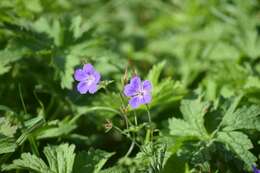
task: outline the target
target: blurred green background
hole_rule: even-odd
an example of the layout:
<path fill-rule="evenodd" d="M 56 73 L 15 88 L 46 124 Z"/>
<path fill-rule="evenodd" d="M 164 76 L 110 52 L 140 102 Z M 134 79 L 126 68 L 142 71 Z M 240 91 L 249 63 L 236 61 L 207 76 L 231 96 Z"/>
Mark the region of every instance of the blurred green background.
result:
<path fill-rule="evenodd" d="M 154 85 L 153 98 L 151 105 L 153 122 L 164 134 L 168 136 L 168 118 L 179 114 L 180 100 L 195 90 L 202 92 L 209 101 L 216 102 L 220 95 L 227 98 L 241 94 L 245 95 L 245 100 L 250 104 L 260 104 L 260 10 L 260 2 L 256 0 L 0 0 L 0 116 L 4 116 L 19 129 L 22 122 L 40 115 L 44 117 L 45 125 L 32 131 L 36 145 L 40 151 L 48 144 L 59 144 L 63 142 L 68 142 L 76 144 L 76 151 L 85 150 L 92 147 L 116 153 L 107 166 L 114 165 L 118 158 L 122 157 L 130 144 L 129 140 L 114 132 L 106 134 L 103 126 L 107 119 L 111 119 L 120 125 L 123 121 L 114 110 L 119 110 L 121 103 L 118 94 L 118 90 L 122 90 L 122 79 L 127 68 L 129 76 L 137 73 L 143 78 L 151 79 Z M 106 89 L 101 89 L 96 95 L 81 95 L 76 91 L 73 76 L 74 70 L 87 62 L 92 63 L 102 75 L 103 84 Z M 19 157 L 21 151 L 38 152 L 31 146 L 33 142 L 25 142 L 14 154 L 1 160 L 0 164 L 9 162 Z M 239 170 L 234 163 L 230 165 L 212 166 L 226 171 Z M 18 130 L 13 136 L 17 137 L 22 134 L 22 130 Z M 260 135 L 256 135 L 252 142 L 257 143 Z M 254 149 L 255 156 L 259 155 L 259 149 Z M 143 115 L 143 107 L 136 112 Z M 110 80 L 114 82 L 108 84 Z M 130 161 L 129 165 L 134 164 Z"/>

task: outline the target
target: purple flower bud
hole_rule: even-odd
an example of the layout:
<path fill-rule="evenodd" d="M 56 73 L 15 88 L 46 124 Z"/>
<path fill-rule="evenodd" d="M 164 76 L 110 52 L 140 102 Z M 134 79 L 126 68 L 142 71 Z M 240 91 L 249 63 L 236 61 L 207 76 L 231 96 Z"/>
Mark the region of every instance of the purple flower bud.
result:
<path fill-rule="evenodd" d="M 85 94 L 88 92 L 92 94 L 93 94 L 97 91 L 98 87 L 98 84 L 100 81 L 101 76 L 99 72 L 97 72 L 91 64 L 85 64 L 83 67 L 83 69 L 77 69 L 74 74 L 74 77 L 76 81 L 80 81 L 79 82 L 77 86 L 77 90 L 78 90 L 80 94 Z"/>
<path fill-rule="evenodd" d="M 134 76 L 131 80 L 129 84 L 125 85 L 124 90 L 124 94 L 128 97 L 130 97 L 129 104 L 130 104 L 132 108 L 136 108 L 143 104 L 147 104 L 151 102 L 152 98 L 151 94 L 152 86 L 151 82 L 147 80 L 146 80 L 142 82 L 139 76 Z"/>

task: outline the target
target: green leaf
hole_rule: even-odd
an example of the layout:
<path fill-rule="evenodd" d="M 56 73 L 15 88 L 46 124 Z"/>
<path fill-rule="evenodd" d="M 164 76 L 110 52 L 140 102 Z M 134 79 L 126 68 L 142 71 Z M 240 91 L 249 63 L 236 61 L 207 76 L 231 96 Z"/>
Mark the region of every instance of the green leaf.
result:
<path fill-rule="evenodd" d="M 228 122 L 230 122 L 234 121 L 234 116 L 233 114 L 238 106 L 242 98 L 242 96 L 238 96 L 240 97 L 237 97 L 233 99 L 231 104 L 229 105 L 228 105 L 228 108 L 224 108 L 227 109 L 222 119 L 222 123 L 224 124 L 228 124 Z M 228 104 L 222 104 L 225 106 L 227 106 L 227 105 Z"/>
<path fill-rule="evenodd" d="M 24 153 L 21 155 L 21 159 L 14 160 L 12 164 L 6 166 L 2 166 L 2 170 L 7 171 L 17 169 L 22 169 L 30 171 L 34 171 L 38 173 L 53 173 L 44 162 L 44 161 L 36 156 L 29 153 Z"/>
<path fill-rule="evenodd" d="M 1 134 L 8 137 L 13 137 L 16 132 L 17 128 L 18 127 L 14 125 L 13 127 L 11 124 L 6 118 L 2 117 L 1 119 L 0 117 L 0 136 Z"/>
<path fill-rule="evenodd" d="M 55 146 L 49 146 L 44 148 L 44 153 L 48 161 L 50 169 L 54 172 L 57 173 L 71 173 L 73 168 L 74 161 L 75 155 L 74 151 L 75 147 L 74 145 L 62 144 L 63 145 Z"/>
<path fill-rule="evenodd" d="M 183 100 L 181 103 L 181 108 L 180 108 L 183 115 L 184 120 L 190 123 L 191 126 L 195 128 L 202 134 L 207 135 L 207 132 L 204 126 L 204 117 L 207 112 L 208 106 L 209 108 L 209 103 L 207 102 L 202 102 L 199 97 L 195 100 Z"/>
<path fill-rule="evenodd" d="M 160 75 L 161 74 L 164 67 L 165 67 L 166 61 L 163 61 L 158 64 L 154 66 L 153 67 L 149 72 L 147 77 L 148 81 L 149 79 L 153 85 L 154 86 L 158 84 Z"/>
<path fill-rule="evenodd" d="M 17 144 L 20 145 L 24 143 L 24 142 L 28 137 L 28 136 L 34 132 L 44 124 L 45 120 L 42 116 L 37 116 L 37 117 L 30 119 L 24 122 L 25 128 L 25 129 L 21 135 L 17 140 Z"/>
<path fill-rule="evenodd" d="M 184 120 L 182 120 L 174 118 L 170 119 L 169 122 L 170 134 L 180 136 L 193 136 L 198 138 L 202 140 L 207 138 L 209 137 L 204 125 L 204 117 L 206 113 L 209 106 L 209 102 L 202 102 L 199 97 L 198 99 L 188 100 L 183 100 L 181 103 L 181 110 Z"/>
<path fill-rule="evenodd" d="M 63 31 L 63 27 L 61 23 L 57 18 L 53 19 L 52 19 L 45 17 L 40 17 L 32 26 L 32 28 L 36 31 L 40 33 L 44 33 L 48 35 L 49 37 L 53 39 L 54 44 L 57 46 L 61 46 L 63 43 L 63 38 L 64 34 Z"/>
<path fill-rule="evenodd" d="M 197 129 L 193 127 L 187 122 L 183 120 L 175 118 L 171 118 L 170 120 L 169 118 L 169 127 L 170 133 L 171 135 L 182 136 L 188 136 L 195 137 L 199 139 L 201 138 L 201 135 Z"/>
<path fill-rule="evenodd" d="M 187 164 L 185 159 L 180 157 L 176 154 L 173 154 L 168 160 L 166 163 L 166 164 L 162 172 L 163 173 L 186 173 L 186 166 Z"/>
<path fill-rule="evenodd" d="M 44 153 L 47 159 L 48 163 L 48 165 L 40 158 L 36 156 L 29 153 L 24 153 L 21 155 L 21 159 L 14 160 L 12 164 L 8 165 L 4 165 L 2 166 L 2 170 L 6 171 L 20 169 L 31 171 L 34 171 L 38 173 L 71 173 L 73 168 L 74 161 L 75 155 L 74 151 L 75 147 L 74 145 L 62 144 L 58 146 L 48 146 L 44 148 Z"/>
<path fill-rule="evenodd" d="M 249 76 L 247 79 L 247 80 L 244 86 L 245 90 L 255 89 L 259 89 L 260 87 L 260 78 L 256 76 Z"/>
<path fill-rule="evenodd" d="M 209 58 L 216 61 L 217 60 L 226 60 L 224 59 L 231 60 L 235 60 L 233 59 L 237 60 L 239 57 L 240 56 L 239 53 L 238 49 L 228 43 L 222 42 L 220 42 L 216 44 L 209 54 Z"/>
<path fill-rule="evenodd" d="M 75 164 L 73 170 L 74 173 L 99 173 L 102 168 L 106 162 L 114 153 L 110 153 L 100 150 L 95 150 L 91 148 L 88 152 L 82 152 L 77 155 L 76 158 Z"/>
<path fill-rule="evenodd" d="M 186 91 L 186 90 L 183 85 L 179 82 L 178 81 L 176 82 L 172 80 L 171 81 L 170 77 L 159 82 L 159 84 L 153 86 L 152 94 L 153 98 L 152 101 L 151 106 L 165 105 L 170 104 L 179 100 L 185 95 Z"/>
<path fill-rule="evenodd" d="M 238 96 L 240 97 L 235 98 L 232 103 L 228 108 L 224 115 L 221 124 L 220 122 L 220 127 L 222 127 L 221 131 L 217 132 L 217 135 L 216 140 L 223 143 L 226 147 L 229 151 L 230 150 L 236 154 L 240 159 L 244 161 L 245 164 L 247 169 L 250 170 L 252 165 L 256 160 L 256 158 L 249 150 L 253 148 L 253 146 L 250 140 L 247 135 L 241 132 L 234 130 L 259 130 L 260 128 L 260 120 L 258 115 L 260 114 L 260 107 L 255 105 L 249 106 L 244 106 L 240 108 L 237 108 L 242 98 L 242 96 Z"/>
<path fill-rule="evenodd" d="M 12 138 L 10 138 L 4 137 L 0 135 L 0 154 L 9 153 L 14 152 L 17 146 L 14 139 Z"/>
<path fill-rule="evenodd" d="M 29 132 L 32 132 L 33 131 L 45 123 L 45 120 L 43 116 L 37 116 L 37 117 L 30 119 L 24 122 L 24 124 L 27 129 L 25 129 Z"/>
<path fill-rule="evenodd" d="M 86 21 L 85 24 L 82 16 L 75 16 L 73 19 L 72 17 L 70 29 L 73 33 L 74 40 L 75 39 L 79 39 L 89 28 L 90 30 L 89 26 L 90 27 Z"/>
<path fill-rule="evenodd" d="M 9 153 L 14 152 L 17 146 L 15 141 L 14 136 L 17 130 L 17 126 L 13 125 L 12 126 L 9 120 L 4 117 L 0 118 L 0 154 Z"/>
<path fill-rule="evenodd" d="M 127 173 L 129 172 L 125 169 L 119 166 L 115 166 L 104 170 L 101 170 L 100 173 Z"/>
<path fill-rule="evenodd" d="M 243 106 L 243 107 L 238 109 L 234 112 L 230 114 L 226 115 L 229 117 L 224 120 L 226 120 L 224 124 L 226 126 L 222 129 L 225 131 L 229 131 L 243 129 L 249 129 L 256 130 L 260 131 L 260 117 L 258 116 L 260 113 L 260 107 L 255 105 L 249 106 L 251 107 Z"/>
<path fill-rule="evenodd" d="M 182 98 L 186 92 L 186 90 L 184 86 L 179 82 L 178 81 L 174 81 L 170 78 L 165 78 L 167 79 L 160 80 L 160 76 L 164 69 L 166 64 L 166 61 L 163 61 L 158 64 L 154 65 L 152 69 L 149 72 L 147 76 L 147 79 L 150 80 L 153 86 L 152 95 L 153 99 L 152 100 L 151 106 L 160 105 L 165 105 L 173 102 Z"/>
<path fill-rule="evenodd" d="M 252 164 L 257 160 L 256 158 L 249 150 L 253 148 L 253 146 L 248 136 L 241 132 L 231 131 L 233 132 L 219 132 L 218 131 L 216 140 L 225 144 L 227 149 L 231 150 L 232 152 L 236 153 L 237 156 L 246 163 L 246 166 L 248 170 L 251 170 Z"/>
<path fill-rule="evenodd" d="M 31 2 L 29 3 L 24 2 L 25 7 L 29 10 L 36 13 L 39 13 L 43 10 L 41 5 L 41 1 L 39 0 L 31 0 L 33 1 L 29 1 Z"/>
<path fill-rule="evenodd" d="M 54 62 L 53 60 L 55 67 L 56 67 L 59 74 L 59 76 L 61 80 L 61 87 L 63 88 L 72 89 L 73 78 L 74 68 L 78 63 L 79 65 L 79 59 L 73 55 L 70 54 L 66 56 L 64 55 L 62 55 L 54 57 Z"/>
<path fill-rule="evenodd" d="M 239 103 L 242 98 L 242 96 L 240 96 L 235 99 L 226 112 L 222 120 L 221 125 L 223 126 L 223 130 L 225 131 L 229 131 L 243 129 L 247 129 L 256 130 L 260 131 L 260 117 L 258 116 L 260 113 L 260 108 L 258 105 L 244 106 L 240 108 L 237 108 L 237 107 Z"/>
<path fill-rule="evenodd" d="M 74 124 L 70 124 L 68 120 L 66 119 L 62 121 L 62 122 L 54 120 L 55 121 L 50 121 L 44 126 L 36 131 L 35 134 L 36 138 L 39 139 L 54 138 L 66 135 L 73 131 L 76 127 L 76 125 Z"/>
<path fill-rule="evenodd" d="M 19 48 L 17 48 L 13 50 L 10 49 L 0 50 L 1 63 L 0 64 L 0 75 L 5 73 L 9 71 L 11 68 L 11 63 L 13 63 L 19 60 L 26 54 L 27 50 L 25 49 Z"/>

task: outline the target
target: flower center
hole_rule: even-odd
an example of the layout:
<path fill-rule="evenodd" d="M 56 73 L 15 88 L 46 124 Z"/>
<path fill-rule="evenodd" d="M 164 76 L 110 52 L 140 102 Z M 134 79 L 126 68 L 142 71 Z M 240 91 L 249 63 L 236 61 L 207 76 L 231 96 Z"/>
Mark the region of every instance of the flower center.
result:
<path fill-rule="evenodd" d="M 143 97 L 144 96 L 144 92 L 145 91 L 142 90 L 138 91 L 136 95 L 140 97 Z"/>
<path fill-rule="evenodd" d="M 88 84 L 92 84 L 95 80 L 94 76 L 92 75 L 88 75 L 87 79 L 86 77 L 86 81 Z"/>

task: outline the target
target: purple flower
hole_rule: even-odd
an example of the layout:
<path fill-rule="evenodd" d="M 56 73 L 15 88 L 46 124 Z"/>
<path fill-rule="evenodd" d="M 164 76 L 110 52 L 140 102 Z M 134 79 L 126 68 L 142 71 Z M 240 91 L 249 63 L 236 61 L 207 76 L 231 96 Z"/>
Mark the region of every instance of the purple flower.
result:
<path fill-rule="evenodd" d="M 136 108 L 140 106 L 142 104 L 147 104 L 151 102 L 152 97 L 151 95 L 152 85 L 150 81 L 146 80 L 142 82 L 140 78 L 141 77 L 136 76 L 132 78 L 129 84 L 127 84 L 124 88 L 124 94 L 129 97 L 130 97 L 129 104 L 130 104 L 132 108 Z"/>
<path fill-rule="evenodd" d="M 101 76 L 100 75 L 94 68 L 91 64 L 85 64 L 83 67 L 83 69 L 77 69 L 74 74 L 74 76 L 75 80 L 79 81 L 78 86 L 77 84 L 77 89 L 81 94 L 85 94 L 88 92 L 92 94 L 96 92 L 98 88 L 98 84 L 100 81 Z"/>
<path fill-rule="evenodd" d="M 253 168 L 254 173 L 260 173 L 260 169 L 259 171 L 254 165 Z"/>

